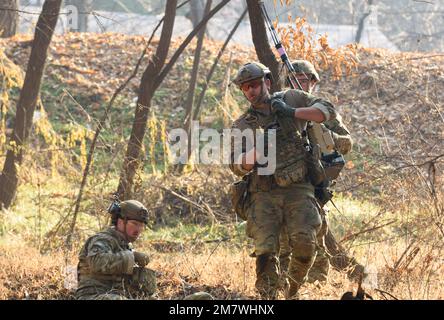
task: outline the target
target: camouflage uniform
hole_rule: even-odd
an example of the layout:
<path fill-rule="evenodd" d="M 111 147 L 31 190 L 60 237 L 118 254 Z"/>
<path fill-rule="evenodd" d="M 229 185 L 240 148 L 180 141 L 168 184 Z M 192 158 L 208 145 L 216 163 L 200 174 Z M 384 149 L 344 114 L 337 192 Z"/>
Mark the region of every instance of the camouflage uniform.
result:
<path fill-rule="evenodd" d="M 119 300 L 123 300 L 137 296 L 149 296 L 155 293 L 156 287 L 155 273 L 152 269 L 138 267 L 135 265 L 134 254 L 129 243 L 125 240 L 124 236 L 113 227 L 111 227 L 106 230 L 95 235 L 89 238 L 81 250 L 79 255 L 78 274 L 78 288 L 76 292 L 77 299 Z"/>
<path fill-rule="evenodd" d="M 256 258 L 256 273 L 257 277 L 255 286 L 263 298 L 275 298 L 279 283 L 280 274 L 278 257 L 279 249 L 279 238 L 282 228 L 286 227 L 293 255 L 289 265 L 290 285 L 290 295 L 295 295 L 301 285 L 305 280 L 307 273 L 313 262 L 318 247 L 317 236 L 321 226 L 321 218 L 319 214 L 319 208 L 314 197 L 314 188 L 308 180 L 306 173 L 301 175 L 301 181 L 284 186 L 278 185 L 275 175 L 258 175 L 256 166 L 251 172 L 247 172 L 234 157 L 234 149 L 232 143 L 231 161 L 230 168 L 238 176 L 250 175 L 248 190 L 251 194 L 247 211 L 247 235 L 254 239 L 255 250 L 253 254 Z M 298 141 L 301 137 L 307 121 L 278 117 L 276 113 L 266 114 L 250 106 L 247 112 L 234 122 L 232 128 L 242 130 L 250 128 L 254 131 L 260 128 L 269 128 L 277 125 L 276 151 L 277 155 L 277 168 L 279 168 L 279 155 L 287 150 L 293 155 Z M 332 105 L 326 101 L 299 90 L 287 90 L 281 94 L 286 104 L 294 108 L 303 107 L 314 107 L 320 110 L 328 121 L 335 119 L 336 113 Z M 295 137 L 294 142 L 286 136 L 279 136 L 279 132 L 284 131 Z M 303 156 L 304 149 L 299 149 L 299 153 L 296 157 Z"/>
<path fill-rule="evenodd" d="M 156 276 L 154 271 L 144 266 L 150 262 L 148 256 L 140 252 L 133 251 L 131 243 L 127 240 L 126 231 L 126 223 L 130 220 L 134 220 L 148 224 L 148 211 L 141 203 L 135 200 L 129 200 L 121 202 L 115 200 L 108 210 L 112 216 L 113 224 L 118 226 L 118 219 L 122 219 L 125 224 L 125 235 L 113 226 L 89 238 L 80 251 L 78 267 L 78 288 L 75 295 L 77 299 L 112 300 L 124 300 L 137 298 L 152 299 L 156 289 Z M 199 292 L 185 297 L 186 300 L 209 300 L 214 299 L 209 293 Z"/>
<path fill-rule="evenodd" d="M 344 249 L 339 245 L 328 227 L 325 211 L 328 209 L 323 207 L 320 211 L 322 219 L 322 227 L 319 236 L 323 239 L 319 241 L 324 244 L 319 249 L 314 263 L 309 272 L 308 277 L 308 282 L 321 281 L 326 281 L 328 275 L 330 264 L 336 269 L 340 271 L 346 270 L 350 279 L 356 279 L 363 273 L 364 267 L 357 262 L 354 258 L 348 257 Z M 335 119 L 324 122 L 321 126 L 322 130 L 326 131 L 330 131 L 334 142 L 335 148 L 340 154 L 344 155 L 350 152 L 352 148 L 352 140 L 349 132 L 338 113 Z M 290 260 L 291 252 L 288 236 L 284 229 L 280 236 L 280 253 L 279 257 L 282 273 L 284 276 L 282 285 L 285 285 L 288 266 Z M 304 60 L 297 60 L 292 63 L 296 73 L 305 73 L 313 77 L 316 82 L 320 82 L 320 78 L 313 65 Z M 311 143 L 318 143 L 314 138 L 310 136 Z"/>
<path fill-rule="evenodd" d="M 339 269 L 337 264 L 334 264 L 329 260 L 329 252 L 331 256 L 331 248 L 328 248 L 328 254 L 325 249 L 327 243 L 330 245 L 337 242 L 328 228 L 328 225 L 324 208 L 320 210 L 322 221 L 322 227 L 318 238 L 320 238 L 323 244 L 325 240 L 325 245 L 320 246 L 315 261 L 310 269 L 308 276 L 308 282 L 321 281 L 326 281 L 329 272 L 330 262 L 336 269 L 343 270 L 344 268 Z M 340 115 L 337 115 L 337 118 L 331 121 L 324 122 L 322 125 L 323 130 L 331 130 L 333 133 L 333 138 L 336 150 L 342 154 L 347 154 L 351 149 L 352 145 L 352 141 L 348 130 L 341 120 Z M 281 233 L 280 240 L 280 251 L 279 258 L 283 274 L 286 275 L 291 254 L 291 250 L 286 232 L 285 231 Z M 345 252 L 341 252 L 341 267 L 344 263 Z M 338 261 L 338 259 L 334 259 L 332 261 Z M 328 239 L 323 239 L 324 237 L 328 237 Z M 315 143 L 317 141 L 311 141 Z"/>

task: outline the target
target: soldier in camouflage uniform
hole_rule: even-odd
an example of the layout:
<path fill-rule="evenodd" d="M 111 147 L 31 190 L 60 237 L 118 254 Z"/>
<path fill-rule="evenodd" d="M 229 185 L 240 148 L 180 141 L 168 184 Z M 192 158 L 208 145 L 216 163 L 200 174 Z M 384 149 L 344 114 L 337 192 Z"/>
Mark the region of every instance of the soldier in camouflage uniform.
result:
<path fill-rule="evenodd" d="M 154 294 L 156 289 L 156 280 L 154 271 L 145 267 L 149 262 L 149 257 L 144 253 L 132 250 L 132 242 L 138 238 L 148 222 L 148 211 L 141 203 L 135 200 L 129 200 L 119 203 L 115 201 L 108 211 L 112 214 L 112 226 L 88 239 L 79 254 L 78 275 L 78 288 L 76 292 L 77 299 L 120 300 L 143 296 L 148 297 Z"/>
<path fill-rule="evenodd" d="M 147 254 L 132 250 L 132 242 L 136 241 L 148 223 L 148 211 L 141 202 L 134 200 L 129 200 L 121 202 L 115 201 L 108 210 L 112 217 L 112 226 L 88 239 L 79 253 L 78 276 L 78 288 L 75 295 L 77 299 L 113 300 L 124 300 L 137 298 L 152 299 L 156 289 L 156 276 L 154 271 L 146 267 L 150 260 Z M 203 292 L 199 292 L 186 296 L 184 300 L 212 300 L 213 298 L 210 294 Z"/>
<path fill-rule="evenodd" d="M 313 282 L 317 280 L 322 282 L 327 280 L 330 264 L 336 269 L 340 271 L 347 271 L 348 275 L 350 279 L 357 280 L 363 275 L 364 267 L 356 261 L 356 259 L 348 256 L 345 250 L 338 243 L 328 227 L 325 212 L 329 209 L 324 207 L 321 212 L 323 223 L 321 233 L 324 237 L 325 246 L 321 246 L 314 263 L 309 272 L 308 277 L 308 282 Z M 352 140 L 349 131 L 341 120 L 339 114 L 335 119 L 324 122 L 321 126 L 323 131 L 330 131 L 334 142 L 335 148 L 340 154 L 345 155 L 352 149 Z M 311 93 L 320 80 L 319 76 L 314 67 L 311 63 L 305 60 L 297 60 L 292 63 L 294 68 L 299 82 L 304 91 Z M 285 275 L 290 260 L 291 252 L 287 233 L 285 231 L 281 233 L 280 250 L 279 259 L 285 282 Z M 312 143 L 316 143 L 315 139 L 311 136 L 309 130 L 309 136 Z"/>
<path fill-rule="evenodd" d="M 263 156 L 255 146 L 250 150 L 243 149 L 239 159 L 235 159 L 235 143 L 232 144 L 230 169 L 238 176 L 248 175 L 250 198 L 246 212 L 247 220 L 247 235 L 254 239 L 255 250 L 253 254 L 256 258 L 256 287 L 262 298 L 275 298 L 279 287 L 279 236 L 284 226 L 288 232 L 292 255 L 289 265 L 289 275 L 290 285 L 287 298 L 297 298 L 297 292 L 306 279 L 307 274 L 314 261 L 318 247 L 317 236 L 321 227 L 320 209 L 314 197 L 314 187 L 309 181 L 305 159 L 307 151 L 304 145 L 303 133 L 308 121 L 322 122 L 334 120 L 337 116 L 334 108 L 329 102 L 299 90 L 289 90 L 270 96 L 271 73 L 263 64 L 252 62 L 241 67 L 232 83 L 239 86 L 251 106 L 242 116 L 233 123 L 233 129 L 265 130 L 266 135 L 270 127 L 276 129 L 276 169 L 273 175 L 259 175 L 256 161 Z M 250 157 L 254 158 L 254 163 L 246 162 Z"/>

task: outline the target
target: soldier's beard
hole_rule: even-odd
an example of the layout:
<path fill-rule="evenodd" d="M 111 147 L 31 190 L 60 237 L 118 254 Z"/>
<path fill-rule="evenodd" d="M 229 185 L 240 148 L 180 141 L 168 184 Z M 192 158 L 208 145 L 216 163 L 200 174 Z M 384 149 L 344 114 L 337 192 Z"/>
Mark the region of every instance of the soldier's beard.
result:
<path fill-rule="evenodd" d="M 128 242 L 132 242 L 134 241 L 133 237 L 132 237 L 128 234 L 126 230 L 125 230 L 124 234 L 126 239 Z"/>
<path fill-rule="evenodd" d="M 251 99 L 250 99 L 244 95 L 247 99 L 253 106 L 253 107 L 257 107 L 259 108 L 264 104 L 266 103 L 269 97 L 269 93 L 265 90 L 264 89 L 265 83 L 263 83 L 261 87 L 261 90 L 258 96 L 255 97 L 257 98 Z"/>
<path fill-rule="evenodd" d="M 128 242 L 133 242 L 137 240 L 140 234 L 138 233 L 132 235 L 128 233 L 126 222 L 124 228 L 123 232 L 121 231 L 123 234 L 125 238 Z"/>
<path fill-rule="evenodd" d="M 132 234 L 128 234 L 128 233 L 125 229 L 125 234 L 127 239 L 128 239 L 129 242 L 133 242 L 137 240 L 140 234 L 138 233 L 130 235 Z"/>

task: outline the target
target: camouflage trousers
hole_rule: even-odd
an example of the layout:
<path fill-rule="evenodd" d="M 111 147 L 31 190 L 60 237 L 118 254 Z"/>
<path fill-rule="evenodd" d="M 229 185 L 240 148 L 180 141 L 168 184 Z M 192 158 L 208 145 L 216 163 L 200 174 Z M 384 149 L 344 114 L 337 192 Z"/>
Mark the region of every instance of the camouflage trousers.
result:
<path fill-rule="evenodd" d="M 275 299 L 280 285 L 280 270 L 278 256 L 280 246 L 279 242 L 281 231 L 285 228 L 287 233 L 292 255 L 288 265 L 288 271 L 290 287 L 289 296 L 295 295 L 302 284 L 306 279 L 307 273 L 314 261 L 318 247 L 317 236 L 321 226 L 321 219 L 315 198 L 304 194 L 299 195 L 291 188 L 277 188 L 267 192 L 256 192 L 252 193 L 249 207 L 247 211 L 247 235 L 254 239 L 256 263 L 256 281 L 255 286 L 262 298 Z"/>
<path fill-rule="evenodd" d="M 314 262 L 309 271 L 307 281 L 311 283 L 317 281 L 323 282 L 327 281 L 330 268 L 330 264 L 335 270 L 347 272 L 348 278 L 351 280 L 357 281 L 364 272 L 364 267 L 358 263 L 356 259 L 347 255 L 346 251 L 337 241 L 328 226 L 326 217 L 324 211 L 321 209 L 322 226 L 318 236 L 318 242 L 320 245 Z M 283 228 L 280 238 L 280 245 L 279 260 L 281 268 L 281 280 L 283 287 L 286 284 L 288 275 L 288 268 L 292 252 L 287 231 Z"/>
<path fill-rule="evenodd" d="M 76 292 L 77 299 L 82 300 L 110 300 L 145 299 L 149 299 L 157 291 L 157 283 L 155 271 L 149 268 L 139 267 L 133 267 L 133 273 L 129 275 L 82 275 L 79 283 L 79 287 Z"/>

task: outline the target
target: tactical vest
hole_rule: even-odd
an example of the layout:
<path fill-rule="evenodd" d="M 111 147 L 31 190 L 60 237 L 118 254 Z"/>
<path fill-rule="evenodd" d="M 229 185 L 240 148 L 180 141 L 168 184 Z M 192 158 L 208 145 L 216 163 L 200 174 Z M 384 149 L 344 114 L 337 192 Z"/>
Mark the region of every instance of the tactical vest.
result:
<path fill-rule="evenodd" d="M 268 191 L 277 186 L 286 187 L 292 184 L 307 182 L 307 167 L 305 162 L 306 150 L 304 146 L 305 141 L 298 129 L 293 119 L 278 116 L 276 113 L 272 122 L 266 123 L 261 123 L 262 119 L 250 113 L 249 124 L 255 129 L 261 128 L 265 131 L 269 129 L 276 129 L 276 169 L 273 175 L 269 176 L 262 175 L 258 175 L 256 167 L 251 176 L 251 180 L 249 190 L 253 192 L 258 191 Z"/>

